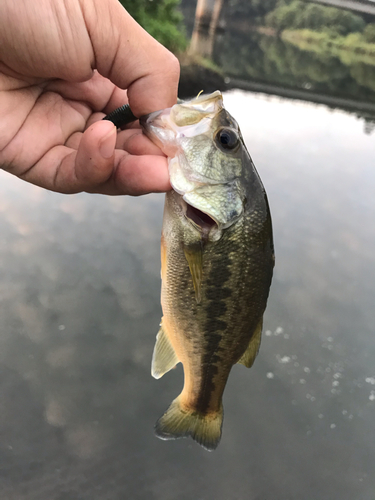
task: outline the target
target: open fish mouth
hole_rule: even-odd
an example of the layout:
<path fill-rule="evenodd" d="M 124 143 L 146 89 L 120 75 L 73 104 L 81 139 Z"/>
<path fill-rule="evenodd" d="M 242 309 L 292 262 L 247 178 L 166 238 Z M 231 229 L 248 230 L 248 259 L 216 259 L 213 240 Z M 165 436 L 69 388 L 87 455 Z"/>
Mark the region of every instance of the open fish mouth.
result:
<path fill-rule="evenodd" d="M 212 217 L 193 206 L 187 203 L 186 204 L 186 212 L 185 214 L 188 219 L 193 222 L 194 225 L 198 226 L 205 232 L 209 232 L 212 228 L 217 227 L 217 223 Z"/>

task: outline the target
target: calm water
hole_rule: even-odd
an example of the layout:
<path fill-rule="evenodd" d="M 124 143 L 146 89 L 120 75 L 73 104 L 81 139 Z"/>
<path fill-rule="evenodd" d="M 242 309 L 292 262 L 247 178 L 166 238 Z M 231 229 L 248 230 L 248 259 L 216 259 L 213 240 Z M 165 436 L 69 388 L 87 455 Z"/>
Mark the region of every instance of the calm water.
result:
<path fill-rule="evenodd" d="M 153 195 L 136 199 L 85 195 L 64 196 L 43 191 L 0 171 L 0 500 L 257 500 L 264 499 L 374 500 L 375 426 L 375 224 L 375 140 L 362 118 L 323 106 L 236 90 L 225 94 L 225 106 L 236 118 L 267 190 L 273 217 L 277 264 L 265 319 L 262 349 L 252 370 L 234 366 L 224 397 L 225 415 L 222 443 L 214 453 L 208 453 L 190 440 L 163 442 L 153 436 L 153 425 L 182 387 L 182 370 L 180 366 L 157 381 L 150 376 L 151 355 L 160 318 L 160 234 L 164 196 Z"/>
<path fill-rule="evenodd" d="M 164 196 L 156 195 L 135 199 L 85 195 L 65 196 L 43 191 L 2 173 L 0 199 L 0 376 L 1 415 L 0 489 L 2 500 L 205 499 L 317 498 L 373 500 L 375 448 L 375 365 L 374 311 L 375 209 L 374 137 L 364 134 L 362 120 L 318 106 L 236 91 L 225 95 L 225 104 L 237 119 L 268 192 L 273 215 L 277 260 L 260 355 L 251 371 L 237 365 L 233 370 L 224 396 L 225 416 L 222 443 L 211 455 L 189 440 L 162 442 L 153 436 L 153 424 L 182 387 L 181 367 L 157 381 L 150 377 L 150 360 L 160 317 L 159 240 Z"/>

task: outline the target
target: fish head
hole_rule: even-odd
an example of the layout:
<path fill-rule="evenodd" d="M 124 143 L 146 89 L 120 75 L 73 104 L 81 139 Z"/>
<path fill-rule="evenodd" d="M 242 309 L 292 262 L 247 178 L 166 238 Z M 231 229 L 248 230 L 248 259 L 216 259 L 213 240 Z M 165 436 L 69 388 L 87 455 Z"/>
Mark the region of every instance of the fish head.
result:
<path fill-rule="evenodd" d="M 170 108 L 152 113 L 141 119 L 141 124 L 145 133 L 168 156 L 170 181 L 174 191 L 179 194 L 184 215 L 197 230 L 203 232 L 208 239 L 215 241 L 221 237 L 222 231 L 236 222 L 242 215 L 246 198 L 244 186 L 246 171 L 250 158 L 245 146 L 238 124 L 225 109 L 221 92 L 217 91 L 211 94 L 199 96 L 193 100 L 177 104 Z"/>

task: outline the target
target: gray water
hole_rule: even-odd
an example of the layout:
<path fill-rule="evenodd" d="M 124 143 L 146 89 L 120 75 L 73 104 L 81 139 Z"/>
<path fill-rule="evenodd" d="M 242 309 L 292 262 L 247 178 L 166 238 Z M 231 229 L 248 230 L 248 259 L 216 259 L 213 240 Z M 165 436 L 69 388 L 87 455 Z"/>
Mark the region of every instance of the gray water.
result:
<path fill-rule="evenodd" d="M 245 140 L 267 190 L 273 218 L 276 253 L 276 267 L 267 310 L 260 353 L 251 371 L 237 365 L 233 369 L 224 396 L 225 417 L 221 445 L 211 454 L 189 440 L 163 442 L 153 436 L 153 425 L 182 387 L 182 370 L 180 366 L 157 381 L 150 376 L 151 355 L 160 318 L 160 236 L 164 195 L 131 198 L 82 194 L 67 196 L 46 192 L 0 171 L 0 500 L 121 500 L 125 499 L 186 500 L 253 500 L 264 499 L 375 500 L 375 310 L 374 305 L 375 259 L 375 136 L 364 133 L 364 121 L 342 111 L 331 111 L 327 107 L 234 90 L 224 96 L 226 108 L 238 119 Z"/>

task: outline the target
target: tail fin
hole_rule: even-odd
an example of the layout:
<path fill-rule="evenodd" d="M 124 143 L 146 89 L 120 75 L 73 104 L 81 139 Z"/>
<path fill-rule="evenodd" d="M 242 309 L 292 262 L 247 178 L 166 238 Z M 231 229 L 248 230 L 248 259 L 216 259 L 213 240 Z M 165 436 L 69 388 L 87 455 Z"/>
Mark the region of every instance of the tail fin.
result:
<path fill-rule="evenodd" d="M 223 417 L 223 409 L 221 405 L 220 412 L 203 415 L 193 410 L 188 410 L 181 408 L 178 396 L 172 403 L 166 412 L 157 422 L 155 426 L 155 432 L 157 437 L 166 440 L 174 439 L 191 436 L 194 440 L 207 450 L 212 452 L 218 445 L 221 438 L 221 432 Z"/>

